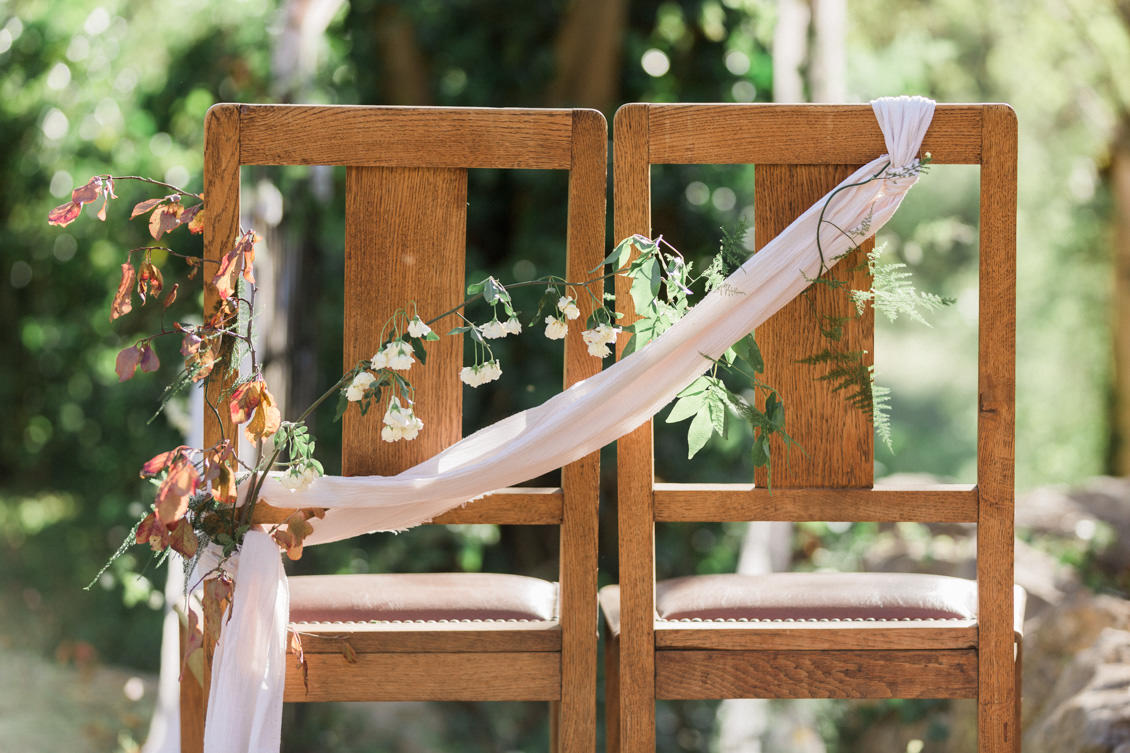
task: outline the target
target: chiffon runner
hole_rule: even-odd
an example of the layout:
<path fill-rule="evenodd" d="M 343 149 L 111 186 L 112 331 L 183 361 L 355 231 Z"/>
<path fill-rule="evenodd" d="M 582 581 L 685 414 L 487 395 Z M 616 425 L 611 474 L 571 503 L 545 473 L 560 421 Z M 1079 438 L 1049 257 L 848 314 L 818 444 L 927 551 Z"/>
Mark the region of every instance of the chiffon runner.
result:
<path fill-rule="evenodd" d="M 897 97 L 871 102 L 889 152 L 860 168 L 810 208 L 689 311 L 685 317 L 644 348 L 539 405 L 477 431 L 433 457 L 393 477 L 321 477 L 303 491 L 290 491 L 273 478 L 264 484 L 262 497 L 275 507 L 327 507 L 325 518 L 310 521 L 314 528 L 305 545 L 332 542 L 371 532 L 404 530 L 493 491 L 539 476 L 601 448 L 647 421 L 736 342 L 801 293 L 822 270 L 817 235 L 825 259 L 831 261 L 874 234 L 894 213 L 919 174 L 916 156 L 934 112 L 934 102 L 920 97 Z M 231 619 L 224 623 L 214 659 L 205 730 L 205 752 L 238 751 L 276 753 L 279 748 L 290 596 L 278 548 L 264 532 L 248 532 L 239 557 Z"/>

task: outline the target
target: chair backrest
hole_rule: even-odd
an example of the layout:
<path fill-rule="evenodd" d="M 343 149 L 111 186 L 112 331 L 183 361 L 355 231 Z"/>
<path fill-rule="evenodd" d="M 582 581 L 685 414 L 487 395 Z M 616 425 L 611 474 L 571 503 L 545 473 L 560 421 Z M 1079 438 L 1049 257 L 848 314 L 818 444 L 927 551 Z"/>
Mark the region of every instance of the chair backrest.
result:
<path fill-rule="evenodd" d="M 210 109 L 205 126 L 205 190 L 209 203 L 204 238 L 206 259 L 218 259 L 234 245 L 239 220 L 239 168 L 244 165 L 337 165 L 346 167 L 344 369 L 376 351 L 383 326 L 395 309 L 415 300 L 422 316 L 439 314 L 464 300 L 468 168 L 568 170 L 568 221 L 565 269 L 553 270 L 571 280 L 588 279 L 587 272 L 601 263 L 604 247 L 607 126 L 599 111 L 583 110 L 254 105 L 223 104 Z M 385 443 L 379 437 L 383 404 L 363 416 L 349 410 L 343 419 L 342 470 L 344 475 L 395 474 L 435 454 L 461 438 L 463 345 L 459 335 L 429 344 L 427 366 L 414 368 L 410 376 L 417 391 L 416 413 L 426 420 L 426 429 L 412 442 Z M 561 610 L 564 615 L 574 599 L 592 602 L 589 585 L 574 587 L 567 571 L 571 559 L 592 560 L 595 573 L 598 456 L 594 453 L 563 468 L 562 489 L 507 489 L 434 520 L 438 523 L 548 524 L 561 526 Z M 602 364 L 588 355 L 577 327 L 565 339 L 565 387 L 598 372 Z M 216 442 L 227 414 L 205 416 L 205 442 Z M 269 510 L 255 516 L 261 522 L 284 518 L 286 511 Z M 593 304 L 578 295 L 578 304 L 586 317 Z M 591 288 L 598 300 L 604 287 L 596 282 Z M 212 384 L 213 399 L 225 385 Z M 216 303 L 206 295 L 205 312 Z"/>
<path fill-rule="evenodd" d="M 873 432 L 867 417 L 813 378 L 812 369 L 795 361 L 823 348 L 802 299 L 790 303 L 755 332 L 767 365 L 765 381 L 779 390 L 788 409 L 787 430 L 805 449 L 805 455 L 774 467 L 771 493 L 759 473 L 756 484 L 655 484 L 650 421 L 618 443 L 621 615 L 623 634 L 650 635 L 654 608 L 654 521 L 792 520 L 977 522 L 978 526 L 978 572 L 982 661 L 1001 667 L 1012 660 L 1013 477 L 1015 302 L 1016 121 L 1007 105 L 939 105 L 921 148 L 936 164 L 980 164 L 980 275 L 977 485 L 945 485 L 913 490 L 873 489 Z M 871 107 L 864 105 L 733 105 L 629 104 L 619 109 L 614 123 L 615 241 L 637 233 L 651 236 L 650 166 L 654 164 L 755 164 L 755 240 L 759 249 L 854 169 L 887 151 Z M 873 352 L 874 320 L 870 313 L 847 327 L 842 344 L 849 349 Z M 837 277 L 851 279 L 854 287 L 867 288 L 867 271 L 847 271 L 860 260 L 853 256 L 837 265 Z M 617 280 L 617 304 L 628 323 L 636 318 L 627 286 Z M 829 306 L 826 291 L 816 290 L 816 307 Z M 779 441 L 772 451 L 783 456 Z"/>

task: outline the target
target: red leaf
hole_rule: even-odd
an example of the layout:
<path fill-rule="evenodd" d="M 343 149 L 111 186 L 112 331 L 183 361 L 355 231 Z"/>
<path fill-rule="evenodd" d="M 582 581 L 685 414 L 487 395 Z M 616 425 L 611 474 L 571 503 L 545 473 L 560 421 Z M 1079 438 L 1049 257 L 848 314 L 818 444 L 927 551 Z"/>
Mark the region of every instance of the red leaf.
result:
<path fill-rule="evenodd" d="M 178 199 L 156 208 L 150 216 L 149 225 L 150 233 L 154 239 L 159 239 L 164 234 L 175 228 L 180 222 L 180 217 L 183 211 L 183 207 Z"/>
<path fill-rule="evenodd" d="M 133 284 L 135 272 L 133 266 L 127 262 L 122 264 L 122 277 L 117 291 L 112 304 L 110 319 L 112 321 L 119 317 L 128 313 L 132 310 L 131 291 Z"/>
<path fill-rule="evenodd" d="M 144 345 L 140 346 L 139 365 L 142 372 L 150 373 L 156 371 L 160 365 L 159 359 L 155 351 L 150 347 L 149 343 L 145 343 Z"/>
<path fill-rule="evenodd" d="M 170 534 L 169 545 L 176 551 L 186 558 L 192 558 L 196 553 L 198 546 L 198 542 L 197 537 L 190 523 L 186 519 L 181 519 L 169 527 Z"/>
<path fill-rule="evenodd" d="M 178 454 L 183 454 L 189 447 L 182 445 L 172 450 L 160 453 L 152 458 L 143 465 L 139 474 L 143 478 L 149 477 L 157 474 L 166 467 L 171 460 Z"/>
<path fill-rule="evenodd" d="M 156 296 L 160 294 L 163 288 L 163 277 L 159 269 L 151 261 L 146 261 L 140 265 L 137 275 L 137 287 L 139 296 L 143 304 L 146 302 L 147 294 Z"/>
<path fill-rule="evenodd" d="M 169 467 L 168 474 L 159 489 L 155 501 L 158 518 L 167 525 L 183 518 L 188 508 L 188 503 L 198 487 L 200 480 L 199 474 L 189 458 L 182 452 Z"/>
<path fill-rule="evenodd" d="M 251 443 L 256 443 L 263 438 L 274 434 L 281 424 L 281 414 L 273 397 L 262 380 L 257 380 L 240 386 L 232 395 L 230 409 L 232 422 L 238 424 L 246 422 L 245 433 Z"/>
<path fill-rule="evenodd" d="M 139 525 L 135 534 L 135 542 L 140 545 L 148 545 L 155 551 L 163 551 L 169 544 L 169 530 L 157 516 L 155 512 L 151 512 Z"/>
<path fill-rule="evenodd" d="M 231 421 L 236 424 L 241 424 L 249 419 L 260 401 L 259 381 L 252 381 L 239 386 L 232 394 L 230 405 Z"/>
<path fill-rule="evenodd" d="M 136 218 L 137 216 L 153 210 L 156 207 L 165 199 L 163 198 L 155 198 L 143 201 L 137 204 L 133 209 L 130 216 L 130 219 Z"/>
<path fill-rule="evenodd" d="M 253 231 L 249 231 L 239 238 L 234 248 L 225 255 L 221 261 L 220 267 L 212 282 L 221 298 L 226 300 L 236 291 L 237 278 L 241 271 L 247 281 L 254 284 L 253 263 L 255 254 L 254 249 L 254 243 L 258 240 Z"/>
<path fill-rule="evenodd" d="M 61 205 L 52 210 L 48 216 L 48 223 L 52 225 L 65 226 L 71 223 L 80 215 L 82 206 L 95 200 L 101 193 L 103 189 L 103 182 L 101 176 L 94 176 L 84 185 L 73 190 L 71 201 Z"/>
<path fill-rule="evenodd" d="M 102 188 L 102 180 L 100 176 L 95 176 L 89 179 L 88 183 L 73 190 L 72 193 L 72 202 L 82 205 L 93 201 L 101 194 Z"/>
<path fill-rule="evenodd" d="M 138 365 L 141 354 L 135 345 L 121 350 L 116 359 L 115 369 L 121 382 L 129 380 L 134 374 Z"/>
<path fill-rule="evenodd" d="M 182 224 L 187 224 L 188 229 L 191 234 L 199 234 L 203 232 L 204 219 L 204 215 L 202 211 L 204 205 L 200 203 L 184 210 L 180 220 Z"/>
<path fill-rule="evenodd" d="M 103 198 L 103 202 L 97 214 L 97 218 L 101 221 L 105 222 L 107 218 L 107 210 L 108 202 L 110 198 L 109 194 L 105 194 Z"/>
<path fill-rule="evenodd" d="M 71 201 L 58 206 L 51 211 L 48 216 L 48 224 L 63 227 L 67 226 L 75 220 L 81 213 L 81 205 Z"/>

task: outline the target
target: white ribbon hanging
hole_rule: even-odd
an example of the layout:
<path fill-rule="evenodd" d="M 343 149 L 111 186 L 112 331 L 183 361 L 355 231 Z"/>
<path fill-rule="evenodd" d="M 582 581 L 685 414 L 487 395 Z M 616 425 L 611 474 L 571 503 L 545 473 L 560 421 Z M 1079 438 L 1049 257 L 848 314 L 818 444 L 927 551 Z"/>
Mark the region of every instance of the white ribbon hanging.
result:
<path fill-rule="evenodd" d="M 321 477 L 305 490 L 292 492 L 271 478 L 263 486 L 262 497 L 275 507 L 327 507 L 325 519 L 310 521 L 315 528 L 306 545 L 340 540 L 369 532 L 407 529 L 486 494 L 561 467 L 613 441 L 648 420 L 727 349 L 802 292 L 821 270 L 815 239 L 819 236 L 824 258 L 830 261 L 870 237 L 891 218 L 917 177 L 914 160 L 933 115 L 934 102 L 920 97 L 897 97 L 871 102 L 889 152 L 857 170 L 841 183 L 827 209 L 828 193 L 688 312 L 685 317 L 644 348 L 539 405 L 481 429 L 420 464 L 394 477 Z M 241 553 L 230 621 L 224 623 L 213 664 L 205 734 L 205 753 L 277 753 L 284 683 L 285 635 L 289 612 L 288 591 L 278 549 L 264 533 L 252 532 L 247 535 Z M 853 186 L 878 175 L 887 166 L 882 178 Z"/>

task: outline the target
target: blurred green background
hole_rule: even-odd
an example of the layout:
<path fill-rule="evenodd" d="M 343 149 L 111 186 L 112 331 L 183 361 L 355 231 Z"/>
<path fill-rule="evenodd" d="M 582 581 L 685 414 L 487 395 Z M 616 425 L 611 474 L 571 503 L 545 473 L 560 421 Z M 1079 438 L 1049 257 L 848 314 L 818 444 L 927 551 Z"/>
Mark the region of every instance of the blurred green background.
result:
<path fill-rule="evenodd" d="M 157 194 L 123 182 L 105 225 L 87 215 L 65 230 L 47 227 L 46 213 L 92 174 L 145 175 L 201 190 L 202 116 L 216 101 L 596 107 L 611 121 L 617 104 L 633 101 L 861 101 L 892 94 L 923 94 L 944 102 L 1004 101 L 1015 106 L 1020 124 L 1017 488 L 1130 472 L 1119 416 L 1130 397 L 1117 390 L 1117 342 L 1130 326 L 1116 311 L 1116 267 L 1126 276 L 1130 187 L 1123 174 L 1130 163 L 1129 15 L 1112 0 L 872 2 L 547 0 L 540 2 L 321 0 L 0 0 L 0 411 L 0 647 L 75 666 L 105 665 L 152 673 L 157 664 L 164 574 L 133 549 L 83 592 L 152 496 L 135 471 L 157 449 L 179 444 L 191 420 L 185 404 L 150 422 L 163 384 L 178 362 L 173 343 L 161 343 L 162 373 L 118 385 L 112 364 L 117 351 L 156 322 L 152 309 L 110 323 L 107 312 L 125 250 L 145 242 L 144 224 L 127 222 L 128 206 Z M 940 166 L 924 178 L 881 238 L 888 258 L 909 264 L 921 288 L 957 298 L 957 305 L 934 316 L 934 328 L 880 322 L 876 352 L 881 381 L 894 388 L 895 453 L 877 450 L 877 475 L 916 471 L 955 481 L 974 481 L 975 418 L 977 170 Z M 266 360 L 290 416 L 333 377 L 339 362 L 344 171 L 316 169 L 244 169 L 244 213 L 265 233 L 264 268 L 279 290 L 264 323 Z M 471 177 L 468 238 L 471 279 L 488 272 L 509 280 L 555 269 L 564 241 L 565 177 L 483 171 Z M 553 577 L 556 543 L 543 531 L 474 527 L 434 528 L 309 552 L 294 572 L 393 571 L 409 567 L 505 570 Z M 695 259 L 715 250 L 720 230 L 751 214 L 753 172 L 746 167 L 677 168 L 653 171 L 654 228 Z M 480 705 L 444 705 L 420 750 L 544 750 L 546 714 L 539 704 Z M 561 356 L 541 337 L 509 343 L 502 360 L 538 364 L 468 396 L 468 429 L 541 401 L 555 389 Z M 661 528 L 662 572 L 732 571 L 742 527 Z M 745 438 L 736 432 L 687 465 L 679 431 L 659 431 L 658 465 L 670 480 L 750 480 Z M 288 711 L 287 750 L 371 750 L 333 710 Z M 662 740 L 666 750 L 708 750 L 714 713 L 687 704 Z M 602 583 L 616 580 L 613 455 L 604 461 Z M 93 732 L 93 749 L 129 749 L 145 736 L 140 717 Z M 327 412 L 315 427 L 328 471 L 334 472 L 338 429 Z M 184 292 L 172 314 L 190 318 L 200 303 Z M 853 532 L 826 533 L 833 548 L 853 550 Z M 187 252 L 200 240 L 183 236 L 174 241 Z"/>

